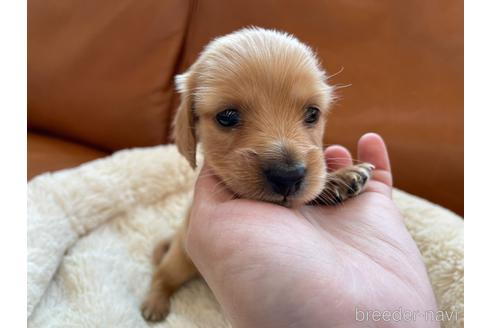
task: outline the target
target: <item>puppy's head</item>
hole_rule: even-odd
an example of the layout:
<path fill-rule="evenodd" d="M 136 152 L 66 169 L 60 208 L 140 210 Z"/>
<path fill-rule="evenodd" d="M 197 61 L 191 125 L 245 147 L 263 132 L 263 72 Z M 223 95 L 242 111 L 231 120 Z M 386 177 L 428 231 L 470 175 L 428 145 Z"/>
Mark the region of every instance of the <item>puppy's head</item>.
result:
<path fill-rule="evenodd" d="M 175 137 L 178 148 L 194 168 L 196 145 L 198 141 L 202 143 L 205 159 L 227 187 L 241 197 L 262 200 L 290 206 L 297 206 L 314 199 L 323 189 L 326 173 L 322 144 L 326 115 L 331 98 L 331 87 L 326 84 L 326 77 L 312 50 L 292 36 L 275 31 L 254 28 L 241 30 L 212 41 L 188 71 L 176 77 L 177 87 L 181 95 L 181 103 L 175 119 Z"/>

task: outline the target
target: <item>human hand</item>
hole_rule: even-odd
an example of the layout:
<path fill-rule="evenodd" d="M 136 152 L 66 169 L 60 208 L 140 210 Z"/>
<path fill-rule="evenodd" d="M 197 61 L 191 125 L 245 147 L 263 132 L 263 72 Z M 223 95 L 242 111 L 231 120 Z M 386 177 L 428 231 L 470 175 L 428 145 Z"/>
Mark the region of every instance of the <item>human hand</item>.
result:
<path fill-rule="evenodd" d="M 226 315 L 235 327 L 439 327 L 438 323 L 424 320 L 425 311 L 436 311 L 436 301 L 420 253 L 404 225 L 402 217 L 391 198 L 392 179 L 388 155 L 383 140 L 377 134 L 366 134 L 359 140 L 358 155 L 360 161 L 372 163 L 376 168 L 363 193 L 339 206 L 305 206 L 298 209 L 290 209 L 269 203 L 233 198 L 232 192 L 220 187 L 220 182 L 206 166 L 196 184 L 194 204 L 191 212 L 186 247 L 192 260 L 216 296 Z M 325 152 L 330 171 L 352 164 L 350 153 L 342 146 L 331 146 Z M 367 311 L 408 311 L 413 314 L 397 322 L 396 318 L 373 320 Z"/>

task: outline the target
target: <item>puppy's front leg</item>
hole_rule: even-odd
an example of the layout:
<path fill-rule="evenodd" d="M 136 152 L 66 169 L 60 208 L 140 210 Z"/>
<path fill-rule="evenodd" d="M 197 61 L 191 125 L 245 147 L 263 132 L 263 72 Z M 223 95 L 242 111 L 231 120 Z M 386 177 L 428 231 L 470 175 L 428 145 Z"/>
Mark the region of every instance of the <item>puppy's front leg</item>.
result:
<path fill-rule="evenodd" d="M 323 191 L 313 202 L 314 204 L 333 205 L 339 204 L 348 199 L 360 194 L 363 188 L 371 176 L 374 169 L 374 165 L 367 163 L 362 163 L 344 168 L 328 174 L 327 180 Z"/>
<path fill-rule="evenodd" d="M 160 321 L 166 318 L 169 311 L 170 303 L 170 298 L 174 292 L 186 282 L 194 277 L 198 274 L 196 268 L 187 255 L 184 248 L 185 228 L 185 224 L 172 240 L 168 251 L 162 257 L 162 254 L 156 258 L 156 253 L 159 253 L 159 249 L 154 252 L 154 261 L 156 261 L 156 268 L 154 272 L 150 289 L 145 301 L 142 304 L 141 309 L 143 317 L 149 321 Z M 163 248 L 163 244 L 159 243 L 156 248 Z"/>

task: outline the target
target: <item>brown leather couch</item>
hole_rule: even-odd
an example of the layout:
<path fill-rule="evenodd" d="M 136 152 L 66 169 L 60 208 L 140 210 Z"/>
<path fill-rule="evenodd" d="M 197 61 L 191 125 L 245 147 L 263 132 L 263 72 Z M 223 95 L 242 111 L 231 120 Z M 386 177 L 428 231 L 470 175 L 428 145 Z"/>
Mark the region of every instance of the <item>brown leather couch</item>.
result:
<path fill-rule="evenodd" d="M 214 37 L 250 25 L 280 29 L 293 33 L 315 48 L 329 74 L 343 71 L 331 78 L 331 83 L 350 86 L 339 90 L 340 99 L 333 109 L 325 140 L 327 144 L 340 143 L 354 150 L 358 137 L 366 131 L 378 131 L 385 139 L 389 147 L 397 187 L 435 202 L 463 214 L 463 0 L 406 1 L 383 0 L 373 1 L 321 0 L 296 1 L 158 0 L 76 0 L 70 1 L 48 0 L 28 0 L 28 178 L 41 173 L 71 167 L 109 154 L 122 148 L 148 146 L 170 142 L 170 122 L 178 100 L 173 84 L 173 76 L 184 70 L 193 62 L 204 45 Z"/>

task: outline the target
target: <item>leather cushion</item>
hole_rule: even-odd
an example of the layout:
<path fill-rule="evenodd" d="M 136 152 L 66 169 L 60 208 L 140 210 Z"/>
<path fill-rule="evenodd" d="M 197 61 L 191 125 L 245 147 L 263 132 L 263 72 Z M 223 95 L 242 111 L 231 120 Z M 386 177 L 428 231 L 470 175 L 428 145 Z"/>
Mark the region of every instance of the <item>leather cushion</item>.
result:
<path fill-rule="evenodd" d="M 27 174 L 29 180 L 41 173 L 74 167 L 83 163 L 89 161 L 106 156 L 108 153 L 86 146 L 76 143 L 45 135 L 31 132 L 27 134 Z"/>
<path fill-rule="evenodd" d="M 171 99 L 174 92 L 173 77 L 186 29 L 189 10 L 189 1 L 175 0 L 132 0 L 128 1 L 110 0 L 106 1 L 86 0 L 61 1 L 57 0 L 28 0 L 28 127 L 91 144 L 110 150 L 128 147 L 153 145 L 165 142 L 169 135 L 168 127 Z"/>

